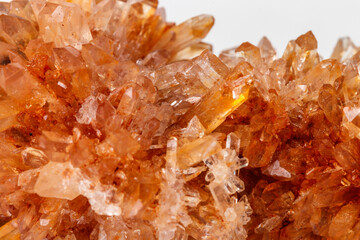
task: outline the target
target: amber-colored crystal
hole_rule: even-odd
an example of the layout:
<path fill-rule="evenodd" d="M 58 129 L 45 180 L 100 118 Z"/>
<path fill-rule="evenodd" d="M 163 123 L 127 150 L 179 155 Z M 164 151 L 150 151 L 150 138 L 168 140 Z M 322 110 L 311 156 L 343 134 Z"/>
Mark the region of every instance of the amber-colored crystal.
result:
<path fill-rule="evenodd" d="M 290 42 L 280 58 L 266 36 L 256 45 L 246 42 L 217 56 L 212 53 L 210 45 L 202 41 L 214 24 L 213 17 L 206 15 L 195 17 L 178 25 L 165 21 L 163 9 L 158 9 L 156 0 L 123 1 L 117 0 L 28 0 L 16 0 L 0 4 L 0 146 L 0 239 L 53 240 L 114 239 L 280 239 L 360 239 L 360 233 L 360 160 L 360 78 L 358 68 L 360 61 L 359 48 L 348 38 L 340 39 L 330 59 L 322 60 L 316 50 L 318 43 L 311 31 Z"/>

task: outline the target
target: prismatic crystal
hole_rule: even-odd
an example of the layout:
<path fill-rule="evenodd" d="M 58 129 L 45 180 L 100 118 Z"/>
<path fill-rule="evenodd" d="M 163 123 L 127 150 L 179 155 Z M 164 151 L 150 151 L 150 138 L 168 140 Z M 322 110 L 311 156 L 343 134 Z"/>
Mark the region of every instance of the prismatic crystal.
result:
<path fill-rule="evenodd" d="M 246 42 L 217 56 L 212 53 L 210 45 L 202 41 L 214 24 L 214 19 L 207 15 L 198 16 L 178 25 L 166 22 L 163 9 L 159 8 L 156 0 L 48 0 L 16 0 L 0 5 L 0 239 L 50 240 L 159 239 L 163 240 L 220 239 L 270 239 L 275 240 L 298 239 L 360 239 L 360 74 L 360 49 L 347 38 L 340 39 L 330 59 L 323 60 L 317 52 L 317 42 L 311 31 L 289 42 L 283 55 L 278 57 L 268 38 L 263 38 L 257 46 Z"/>

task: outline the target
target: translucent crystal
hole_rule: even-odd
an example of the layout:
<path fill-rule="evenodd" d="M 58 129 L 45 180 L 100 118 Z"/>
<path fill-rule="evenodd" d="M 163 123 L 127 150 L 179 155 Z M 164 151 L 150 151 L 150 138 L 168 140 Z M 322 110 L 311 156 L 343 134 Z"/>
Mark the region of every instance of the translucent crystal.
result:
<path fill-rule="evenodd" d="M 339 39 L 335 47 L 331 56 L 331 58 L 334 58 L 340 61 L 341 62 L 343 62 L 350 59 L 358 50 L 356 49 L 358 49 L 349 37 L 345 37 Z"/>
<path fill-rule="evenodd" d="M 43 197 L 49 197 L 65 199 L 71 200 L 75 198 L 80 195 L 79 189 L 77 184 L 75 184 L 79 182 L 79 170 L 74 168 L 70 163 L 62 163 L 50 162 L 40 169 L 40 172 L 34 187 L 34 192 Z"/>
<path fill-rule="evenodd" d="M 267 37 L 264 37 L 259 41 L 258 46 L 260 50 L 260 53 L 262 57 L 267 58 L 271 60 L 275 57 L 276 53 L 276 52 L 270 41 Z"/>
<path fill-rule="evenodd" d="M 240 139 L 235 133 L 231 133 L 227 135 L 226 144 L 226 148 L 232 149 L 236 151 L 236 153 L 239 153 L 240 149 L 241 140 Z"/>
<path fill-rule="evenodd" d="M 96 114 L 98 106 L 98 103 L 96 97 L 92 96 L 87 97 L 79 110 L 78 114 L 76 117 L 77 121 L 82 124 L 90 124 L 91 122 L 96 120 Z"/>
<path fill-rule="evenodd" d="M 195 105 L 192 109 L 190 109 L 182 119 L 180 125 L 192 119 L 193 116 L 197 116 L 199 120 L 206 129 L 207 133 L 211 132 L 219 126 L 226 118 L 229 115 L 244 102 L 247 98 L 249 89 L 247 83 L 241 76 L 247 73 L 242 73 L 243 69 L 237 69 L 239 72 L 234 73 L 226 78 L 226 79 L 213 87 L 208 94 L 204 96 L 200 102 Z M 238 89 L 238 94 L 233 94 L 229 87 L 235 85 Z"/>
<path fill-rule="evenodd" d="M 4 41 L 10 44 L 17 45 L 23 45 L 23 46 L 32 39 L 36 37 L 37 37 L 38 33 L 36 29 L 31 23 L 31 22 L 20 17 L 19 16 L 1 15 L 0 18 L 0 35 L 3 40 Z M 19 32 L 18 29 L 22 29 Z"/>
<path fill-rule="evenodd" d="M 101 215 L 114 216 L 119 216 L 122 211 L 120 206 L 123 199 L 123 194 L 116 194 L 116 189 L 111 186 L 105 186 L 99 183 L 95 184 L 86 179 L 81 179 L 83 180 L 78 181 L 78 192 L 87 197 L 92 209 L 97 213 Z"/>
<path fill-rule="evenodd" d="M 190 217 L 187 214 L 185 208 L 185 203 L 190 201 L 189 196 L 185 197 L 183 190 L 183 180 L 178 176 L 177 171 L 177 150 L 178 152 L 177 139 L 172 137 L 167 144 L 166 165 L 163 171 L 163 178 L 164 183 L 162 184 L 159 202 L 160 205 L 159 214 L 155 221 L 156 225 L 157 225 L 158 239 L 171 239 L 175 237 L 181 230 L 180 223 L 186 227 L 191 221 Z"/>
<path fill-rule="evenodd" d="M 78 5 L 70 3 L 60 1 L 59 3 L 45 2 L 38 12 L 34 11 L 39 24 L 39 34 L 42 39 L 46 42 L 54 42 L 56 47 L 64 47 L 69 45 L 74 47 L 78 49 L 81 49 L 82 44 L 88 43 L 92 40 L 92 36 L 84 13 Z M 37 0 L 31 1 L 32 5 L 40 4 L 42 2 Z"/>
<path fill-rule="evenodd" d="M 181 24 L 173 27 L 168 30 L 164 34 L 155 45 L 152 50 L 162 49 L 166 49 L 172 54 L 189 46 L 198 42 L 207 35 L 214 23 L 214 17 L 207 15 L 201 15 L 188 20 Z"/>
<path fill-rule="evenodd" d="M 33 167 L 40 167 L 44 165 L 48 162 L 48 159 L 46 155 L 40 150 L 34 148 L 28 147 L 21 152 L 24 164 Z"/>
<path fill-rule="evenodd" d="M 213 154 L 221 150 L 221 146 L 220 145 L 214 137 L 210 136 L 206 136 L 206 137 L 198 139 L 189 143 L 185 144 L 180 148 L 179 149 L 177 153 L 178 158 L 177 159 L 179 167 L 184 168 L 186 168 L 194 165 L 200 162 L 209 157 Z"/>
<path fill-rule="evenodd" d="M 246 41 L 216 56 L 210 44 L 202 42 L 214 23 L 213 17 L 206 15 L 197 16 L 178 25 L 166 21 L 164 9 L 158 7 L 158 0 L 105 0 L 101 1 L 83 0 L 16 0 L 0 5 L 0 239 L 67 239 L 150 239 L 360 239 L 359 203 L 360 173 L 360 103 L 359 48 L 348 38 L 340 38 L 330 59 L 321 59 L 317 50 L 318 43 L 311 30 L 290 42 L 279 59 L 270 41 L 264 36 L 257 45 Z"/>

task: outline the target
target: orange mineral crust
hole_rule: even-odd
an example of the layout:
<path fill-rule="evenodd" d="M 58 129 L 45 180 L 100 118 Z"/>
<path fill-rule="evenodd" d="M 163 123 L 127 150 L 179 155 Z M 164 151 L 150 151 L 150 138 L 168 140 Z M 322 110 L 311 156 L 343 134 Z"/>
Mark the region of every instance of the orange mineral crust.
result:
<path fill-rule="evenodd" d="M 154 239 L 167 240 L 236 239 L 245 240 L 360 239 L 360 49 L 347 38 L 340 39 L 330 59 L 323 60 L 317 52 L 317 42 L 312 32 L 308 32 L 289 43 L 280 59 L 268 39 L 264 37 L 257 46 L 246 42 L 217 56 L 212 53 L 210 45 L 201 41 L 213 26 L 215 20 L 209 15 L 198 16 L 178 25 L 166 22 L 163 9 L 157 9 L 157 0 L 68 0 L 17 0 L 0 5 L 0 239 L 49 240 L 113 240 Z"/>

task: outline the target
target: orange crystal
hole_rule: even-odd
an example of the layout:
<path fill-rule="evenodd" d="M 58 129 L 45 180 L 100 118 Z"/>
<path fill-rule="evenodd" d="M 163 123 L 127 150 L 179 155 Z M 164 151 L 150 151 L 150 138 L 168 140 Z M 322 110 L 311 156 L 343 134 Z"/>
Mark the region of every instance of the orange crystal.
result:
<path fill-rule="evenodd" d="M 278 58 L 268 38 L 263 38 L 257 46 L 246 42 L 217 56 L 211 52 L 211 45 L 201 42 L 214 24 L 213 16 L 201 15 L 178 25 L 166 22 L 156 0 L 125 1 L 115 0 L 90 1 L 86 0 L 15 0 L 9 3 L 1 3 L 0 36 L 0 239 L 67 239 L 182 239 L 360 239 L 360 196 L 360 102 L 359 49 L 348 38 L 340 39 L 330 59 L 322 60 L 317 52 L 317 42 L 311 31 L 289 43 L 282 57 Z"/>

